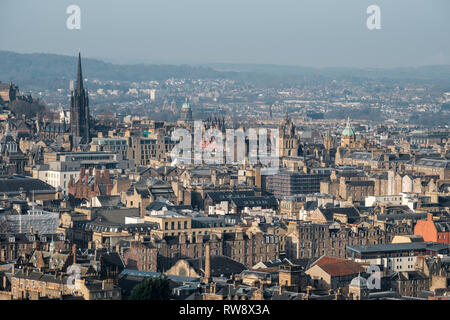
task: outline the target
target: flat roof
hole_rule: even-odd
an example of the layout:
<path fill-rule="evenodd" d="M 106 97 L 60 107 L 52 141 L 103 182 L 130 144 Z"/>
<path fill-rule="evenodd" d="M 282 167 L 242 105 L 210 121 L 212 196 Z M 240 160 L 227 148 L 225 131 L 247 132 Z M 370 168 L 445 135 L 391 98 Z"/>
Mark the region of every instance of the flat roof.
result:
<path fill-rule="evenodd" d="M 402 251 L 419 250 L 423 250 L 427 249 L 436 251 L 437 250 L 448 249 L 450 246 L 445 244 L 438 243 L 432 242 L 414 242 L 412 243 L 403 243 L 387 244 L 369 245 L 347 246 L 347 250 L 353 251 L 359 253 L 368 253 L 385 252 Z"/>

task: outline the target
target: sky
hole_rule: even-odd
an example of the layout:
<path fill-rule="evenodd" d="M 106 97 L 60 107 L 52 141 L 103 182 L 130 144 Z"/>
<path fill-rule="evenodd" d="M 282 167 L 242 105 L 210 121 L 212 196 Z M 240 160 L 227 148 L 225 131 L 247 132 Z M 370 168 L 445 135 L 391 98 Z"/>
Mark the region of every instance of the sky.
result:
<path fill-rule="evenodd" d="M 0 49 L 24 53 L 54 53 L 74 56 L 81 50 L 83 57 L 96 58 L 115 63 L 202 64 L 217 63 L 270 64 L 312 67 L 336 67 L 381 68 L 450 64 L 450 0 L 113 0 L 0 0 Z M 79 5 L 81 12 L 81 30 L 69 30 L 65 24 L 70 15 L 65 12 L 69 5 Z M 368 30 L 366 23 L 369 16 L 366 11 L 370 5 L 378 5 L 380 9 L 381 30 Z"/>

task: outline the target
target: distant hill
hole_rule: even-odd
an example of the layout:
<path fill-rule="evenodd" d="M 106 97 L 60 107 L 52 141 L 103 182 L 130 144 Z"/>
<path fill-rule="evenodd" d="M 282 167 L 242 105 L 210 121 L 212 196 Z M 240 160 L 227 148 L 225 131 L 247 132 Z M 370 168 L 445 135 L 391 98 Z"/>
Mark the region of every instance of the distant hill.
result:
<path fill-rule="evenodd" d="M 286 75 L 318 75 L 330 77 L 334 76 L 341 77 L 347 77 L 351 76 L 364 78 L 387 79 L 404 79 L 427 80 L 449 80 L 450 76 L 450 65 L 423 66 L 419 67 L 385 68 L 349 68 L 339 67 L 317 68 L 294 66 L 272 65 L 246 64 L 233 64 L 217 63 L 207 65 L 216 70 L 240 72 L 259 73 Z"/>
<path fill-rule="evenodd" d="M 29 54 L 23 54 L 6 51 L 0 51 L 0 81 L 12 81 L 17 83 L 40 80 L 68 80 L 73 79 L 76 73 L 77 61 L 77 57 L 66 56 L 62 55 L 37 53 Z M 158 80 L 164 80 L 170 78 L 215 78 L 220 77 L 223 73 L 218 72 L 209 67 L 196 66 L 196 67 L 184 65 L 179 66 L 171 65 L 117 65 L 94 59 L 82 58 L 86 77 L 90 77 L 105 80 L 139 81 Z"/>
<path fill-rule="evenodd" d="M 444 85 L 450 85 L 450 66 L 430 66 L 415 68 L 376 69 L 328 68 L 314 68 L 290 66 L 239 64 L 213 64 L 192 66 L 186 65 L 157 65 L 151 64 L 121 65 L 109 63 L 94 59 L 83 58 L 83 66 L 86 77 L 104 80 L 138 81 L 163 80 L 171 78 L 189 78 L 193 79 L 224 78 L 252 82 L 259 85 L 276 87 L 298 81 L 314 81 L 333 78 L 343 78 L 358 81 L 362 79 L 368 79 L 393 80 L 398 79 L 409 80 L 423 80 L 437 82 Z M 53 89 L 61 87 L 62 82 L 66 83 L 75 76 L 77 63 L 76 57 L 52 54 L 35 53 L 31 54 L 23 54 L 7 51 L 0 51 L 0 81 L 5 82 L 13 81 L 21 87 Z"/>

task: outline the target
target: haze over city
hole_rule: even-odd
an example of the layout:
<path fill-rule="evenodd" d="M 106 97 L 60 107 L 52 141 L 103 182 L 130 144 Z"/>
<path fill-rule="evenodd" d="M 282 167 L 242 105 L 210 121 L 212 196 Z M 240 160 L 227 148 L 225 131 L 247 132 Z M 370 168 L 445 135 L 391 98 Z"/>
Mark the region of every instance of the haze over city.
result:
<path fill-rule="evenodd" d="M 156 63 L 177 64 L 240 63 L 290 65 L 313 67 L 394 67 L 450 64 L 450 42 L 448 38 L 450 30 L 450 2 L 446 0 L 425 1 L 417 0 L 341 0 L 300 1 L 296 0 L 233 0 L 223 1 L 195 0 L 107 1 L 69 0 L 55 1 L 43 0 L 38 2 L 31 0 L 2 0 L 0 4 L 0 21 L 1 49 L 25 53 L 35 52 L 74 55 L 81 49 L 85 57 L 96 58 L 116 63 Z M 66 8 L 73 3 L 81 8 L 81 30 L 68 30 L 66 26 Z M 368 30 L 366 26 L 366 8 L 374 3 L 381 8 L 381 30 Z"/>
<path fill-rule="evenodd" d="M 0 0 L 0 300 L 43 301 L 18 310 L 16 303 L 10 306 L 25 319 L 34 319 L 37 314 L 56 314 L 54 307 L 59 305 L 82 320 L 93 315 L 87 304 L 73 308 L 62 305 L 61 300 L 106 300 L 99 309 L 102 319 L 117 319 L 118 312 L 146 308 L 142 314 L 161 312 L 166 319 L 263 318 L 286 320 L 292 313 L 302 318 L 306 307 L 320 317 L 325 309 L 346 317 L 367 317 L 367 313 L 391 315 L 394 308 L 406 319 L 418 301 L 450 301 L 450 0 L 189 0 L 108 1 L 104 0 Z M 374 305 L 402 300 L 413 302 L 389 309 Z M 371 308 L 355 313 L 354 306 L 364 306 L 364 301 L 371 301 Z M 428 304 L 426 310 L 437 314 L 437 304 Z M 127 305 L 124 301 L 145 301 Z"/>

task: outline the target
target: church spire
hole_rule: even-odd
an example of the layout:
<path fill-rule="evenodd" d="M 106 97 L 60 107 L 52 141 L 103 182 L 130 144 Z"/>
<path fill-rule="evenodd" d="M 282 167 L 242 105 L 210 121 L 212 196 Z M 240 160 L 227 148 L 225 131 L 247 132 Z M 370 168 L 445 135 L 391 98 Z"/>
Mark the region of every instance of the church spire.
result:
<path fill-rule="evenodd" d="M 79 51 L 78 62 L 77 79 L 76 86 L 76 90 L 79 92 L 81 92 L 83 88 L 82 68 L 81 63 L 81 54 Z"/>
<path fill-rule="evenodd" d="M 90 127 L 89 120 L 90 122 L 89 109 L 89 100 L 87 90 L 84 89 L 83 82 L 82 70 L 81 61 L 81 55 L 79 52 L 78 59 L 78 67 L 76 79 L 76 86 L 72 92 L 70 113 L 70 121 L 71 131 L 72 137 L 77 137 L 81 138 L 82 143 L 89 143 L 90 139 Z"/>

